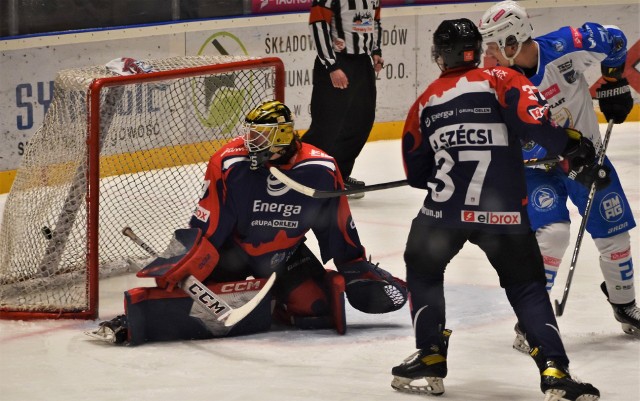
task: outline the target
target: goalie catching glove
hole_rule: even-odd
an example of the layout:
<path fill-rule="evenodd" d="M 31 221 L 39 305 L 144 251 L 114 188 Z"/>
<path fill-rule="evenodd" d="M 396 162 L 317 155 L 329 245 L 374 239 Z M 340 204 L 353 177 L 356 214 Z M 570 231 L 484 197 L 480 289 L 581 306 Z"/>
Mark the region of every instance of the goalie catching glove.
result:
<path fill-rule="evenodd" d="M 566 132 L 569 138 L 569 141 L 563 154 L 564 159 L 560 164 L 563 169 L 570 179 L 574 180 L 588 188 L 595 182 L 596 190 L 600 190 L 606 187 L 610 184 L 610 169 L 606 166 L 597 164 L 595 158 L 595 150 L 592 142 L 575 129 L 567 128 Z"/>
<path fill-rule="evenodd" d="M 408 291 L 405 282 L 395 277 L 377 265 L 365 260 L 362 260 L 337 266 L 338 271 L 344 276 L 346 284 L 346 296 L 349 302 L 354 308 L 366 313 L 374 314 L 385 313 L 399 310 L 406 303 L 408 296 Z"/>

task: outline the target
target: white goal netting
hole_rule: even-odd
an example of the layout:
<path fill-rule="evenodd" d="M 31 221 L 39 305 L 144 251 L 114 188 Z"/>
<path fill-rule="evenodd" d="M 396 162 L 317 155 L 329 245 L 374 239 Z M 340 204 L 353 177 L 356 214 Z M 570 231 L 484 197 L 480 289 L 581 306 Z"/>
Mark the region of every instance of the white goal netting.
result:
<path fill-rule="evenodd" d="M 194 56 L 144 61 L 157 72 L 119 77 L 101 66 L 60 71 L 55 80 L 54 98 L 48 110 L 43 124 L 30 141 L 7 199 L 0 231 L 0 317 L 19 318 L 60 316 L 94 318 L 97 313 L 97 280 L 92 269 L 92 260 L 96 260 L 101 276 L 129 271 L 135 268 L 133 262 L 150 256 L 120 233 L 125 226 L 130 226 L 154 249 L 163 250 L 175 229 L 186 227 L 200 194 L 203 175 L 207 160 L 220 146 L 239 134 L 240 124 L 246 112 L 262 101 L 282 96 L 283 82 L 278 78 L 282 67 L 280 60 L 233 56 Z M 96 86 L 96 80 L 107 78 L 108 83 Z"/>

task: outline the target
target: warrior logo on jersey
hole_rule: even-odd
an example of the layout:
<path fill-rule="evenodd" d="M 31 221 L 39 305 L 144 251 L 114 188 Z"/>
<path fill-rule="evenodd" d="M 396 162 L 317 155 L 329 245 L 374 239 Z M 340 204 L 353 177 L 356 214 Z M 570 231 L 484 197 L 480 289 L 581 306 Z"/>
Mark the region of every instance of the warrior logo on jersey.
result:
<path fill-rule="evenodd" d="M 531 204 L 536 211 L 541 212 L 548 212 L 555 209 L 558 205 L 558 194 L 551 188 L 542 186 L 537 188 L 532 192 L 531 198 Z"/>
<path fill-rule="evenodd" d="M 278 180 L 274 176 L 270 174 L 267 178 L 267 191 L 269 195 L 274 196 L 281 196 L 288 192 L 291 189 L 285 185 Z"/>
<path fill-rule="evenodd" d="M 600 213 L 603 218 L 609 222 L 614 222 L 619 221 L 622 217 L 624 213 L 624 205 L 619 194 L 615 192 L 611 192 L 604 197 L 600 203 L 599 208 Z"/>

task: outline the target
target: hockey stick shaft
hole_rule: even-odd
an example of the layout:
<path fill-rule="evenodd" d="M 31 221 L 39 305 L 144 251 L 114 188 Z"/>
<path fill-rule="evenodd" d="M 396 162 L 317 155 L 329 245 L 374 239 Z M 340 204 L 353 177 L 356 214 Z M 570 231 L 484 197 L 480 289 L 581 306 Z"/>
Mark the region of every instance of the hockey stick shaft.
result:
<path fill-rule="evenodd" d="M 158 253 L 145 242 L 136 235 L 131 228 L 127 226 L 122 229 L 122 234 L 130 238 L 133 242 L 152 256 L 157 258 Z"/>
<path fill-rule="evenodd" d="M 556 316 L 562 316 L 564 311 L 576 266 L 579 252 L 589 216 L 591 211 L 596 190 L 595 180 L 591 185 L 580 227 L 579 228 L 575 246 L 573 252 L 567 280 L 565 284 L 561 301 L 555 300 Z M 609 120 L 607 128 L 598 157 L 598 166 L 602 166 L 604 162 L 608 145 L 614 122 L 613 120 Z"/>
<path fill-rule="evenodd" d="M 532 159 L 524 160 L 524 165 L 527 166 L 534 166 L 538 165 L 547 164 L 557 163 L 563 160 L 564 160 L 564 158 L 560 156 L 557 157 L 541 159 Z"/>
<path fill-rule="evenodd" d="M 288 177 L 285 173 L 274 167 L 270 167 L 271 174 L 287 186 L 302 194 L 315 198 L 326 198 L 354 194 L 398 187 L 403 186 L 408 184 L 407 180 L 402 180 L 378 184 L 358 188 L 341 190 L 325 191 L 315 189 L 304 185 Z"/>
<path fill-rule="evenodd" d="M 243 319 L 254 310 L 270 290 L 275 281 L 276 273 L 274 272 L 264 284 L 257 294 L 250 300 L 239 308 L 233 308 L 225 301 L 201 282 L 191 275 L 187 276 L 178 286 L 190 297 L 212 315 L 216 320 L 224 322 L 224 326 L 231 327 Z M 130 227 L 124 227 L 122 233 L 147 252 L 154 257 L 159 257 L 158 253 L 143 240 L 136 235 Z"/>
<path fill-rule="evenodd" d="M 402 180 L 394 181 L 383 183 L 370 185 L 358 188 L 339 190 L 327 190 L 329 191 L 318 190 L 304 185 L 292 179 L 280 170 L 275 167 L 270 167 L 270 173 L 287 186 L 298 192 L 313 198 L 327 198 L 375 191 L 394 188 L 408 185 L 408 180 Z M 561 156 L 547 159 L 531 159 L 524 162 L 525 166 L 532 166 L 552 163 L 556 163 L 562 160 Z"/>

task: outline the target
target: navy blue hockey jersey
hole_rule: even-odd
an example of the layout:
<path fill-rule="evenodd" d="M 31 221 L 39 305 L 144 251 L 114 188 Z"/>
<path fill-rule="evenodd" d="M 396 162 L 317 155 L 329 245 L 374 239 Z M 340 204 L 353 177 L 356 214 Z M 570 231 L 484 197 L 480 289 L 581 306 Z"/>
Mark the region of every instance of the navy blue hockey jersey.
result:
<path fill-rule="evenodd" d="M 521 144 L 532 140 L 544 146 L 551 156 L 560 154 L 566 146 L 567 134 L 550 121 L 548 105 L 535 86 L 519 72 L 502 67 L 450 71 L 443 74 L 427 88 L 411 107 L 405 123 L 402 140 L 403 161 L 407 178 L 411 186 L 429 190 L 418 216 L 429 224 L 440 224 L 451 228 L 478 229 L 495 232 L 525 232 L 530 230 L 526 210 L 527 196 L 522 159 Z"/>
<path fill-rule="evenodd" d="M 299 193 L 287 187 L 270 174 L 266 167 L 250 171 L 248 153 L 241 138 L 235 138 L 211 157 L 207 169 L 201 198 L 191 219 L 190 225 L 201 229 L 212 244 L 219 250 L 227 241 L 231 241 L 244 250 L 255 271 L 272 271 L 283 265 L 303 241 L 307 232 L 312 229 L 319 243 L 323 263 L 333 258 L 336 265 L 365 258 L 365 251 L 359 239 L 346 197 L 315 199 Z M 309 144 L 301 144 L 301 148 L 289 164 L 277 166 L 293 179 L 303 184 L 322 190 L 333 190 L 343 188 L 343 182 L 332 157 Z"/>

